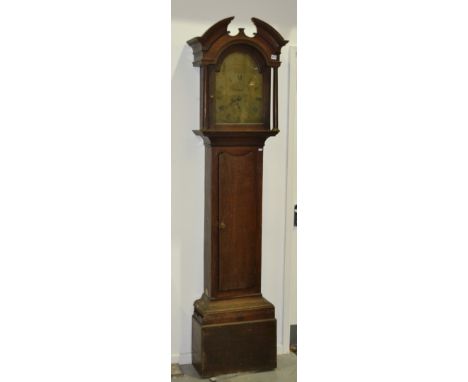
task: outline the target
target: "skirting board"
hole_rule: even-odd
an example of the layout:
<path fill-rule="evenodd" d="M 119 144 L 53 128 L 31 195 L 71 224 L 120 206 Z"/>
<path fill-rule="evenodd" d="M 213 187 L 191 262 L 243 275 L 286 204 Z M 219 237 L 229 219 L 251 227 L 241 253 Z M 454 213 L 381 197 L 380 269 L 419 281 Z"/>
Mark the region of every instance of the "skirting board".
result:
<path fill-rule="evenodd" d="M 188 353 L 176 353 L 171 355 L 171 363 L 177 363 L 182 365 L 187 364 L 191 364 L 192 360 L 192 353 L 190 352 Z M 282 354 L 286 354 L 289 353 L 289 346 L 286 347 L 286 348 L 282 345 L 278 344 L 277 347 L 277 353 L 278 355 Z"/>

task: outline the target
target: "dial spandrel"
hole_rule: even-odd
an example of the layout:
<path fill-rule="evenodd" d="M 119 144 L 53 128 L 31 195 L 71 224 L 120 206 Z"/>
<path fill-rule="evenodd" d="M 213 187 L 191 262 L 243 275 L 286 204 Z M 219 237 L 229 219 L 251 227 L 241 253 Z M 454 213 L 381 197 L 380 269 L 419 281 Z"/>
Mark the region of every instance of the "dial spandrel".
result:
<path fill-rule="evenodd" d="M 226 57 L 221 65 L 219 72 L 216 72 L 215 85 L 215 124 L 242 124 L 263 123 L 263 77 L 256 62 L 249 54 L 240 52 L 233 52 Z"/>

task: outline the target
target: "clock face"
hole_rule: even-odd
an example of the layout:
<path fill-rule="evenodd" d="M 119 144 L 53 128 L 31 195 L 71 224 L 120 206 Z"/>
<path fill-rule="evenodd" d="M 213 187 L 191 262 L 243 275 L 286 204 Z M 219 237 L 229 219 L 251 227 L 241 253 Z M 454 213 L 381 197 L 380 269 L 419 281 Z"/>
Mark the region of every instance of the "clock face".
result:
<path fill-rule="evenodd" d="M 215 111 L 214 115 L 216 124 L 261 124 L 263 121 L 263 75 L 260 73 L 258 65 L 255 61 L 249 54 L 241 52 L 234 52 L 225 57 L 222 63 L 220 69 L 216 74 L 215 81 Z"/>

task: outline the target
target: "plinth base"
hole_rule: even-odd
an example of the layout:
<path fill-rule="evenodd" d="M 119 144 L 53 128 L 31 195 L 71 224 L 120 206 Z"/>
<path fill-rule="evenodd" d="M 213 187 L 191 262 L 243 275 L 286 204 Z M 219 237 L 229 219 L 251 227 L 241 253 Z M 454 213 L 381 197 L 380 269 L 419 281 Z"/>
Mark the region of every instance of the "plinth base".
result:
<path fill-rule="evenodd" d="M 204 295 L 200 300 L 195 301 L 195 310 L 192 320 L 192 362 L 201 377 L 209 377 L 221 374 L 250 371 L 264 371 L 276 368 L 276 322 L 273 305 L 261 297 L 249 297 L 224 300 L 211 301 Z"/>

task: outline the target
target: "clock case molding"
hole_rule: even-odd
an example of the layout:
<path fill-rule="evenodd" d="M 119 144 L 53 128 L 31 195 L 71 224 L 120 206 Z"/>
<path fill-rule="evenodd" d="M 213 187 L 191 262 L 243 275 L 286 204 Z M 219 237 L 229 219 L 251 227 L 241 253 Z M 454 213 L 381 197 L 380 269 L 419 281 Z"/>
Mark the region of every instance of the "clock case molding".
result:
<path fill-rule="evenodd" d="M 217 22 L 200 37 L 195 37 L 187 42 L 193 49 L 194 58 L 193 65 L 200 68 L 200 129 L 193 132 L 205 142 L 205 208 L 204 231 L 204 294 L 194 302 L 194 312 L 192 318 L 192 363 L 202 377 L 234 372 L 256 370 L 269 370 L 276 367 L 276 323 L 274 306 L 261 295 L 262 174 L 263 170 L 263 149 L 266 139 L 279 133 L 278 124 L 278 71 L 281 49 L 287 42 L 272 26 L 256 18 L 251 19 L 258 30 L 253 37 L 246 36 L 242 27 L 236 36 L 231 36 L 227 28 L 234 17 L 230 17 Z M 262 77 L 262 115 L 260 123 L 216 123 L 216 75 L 227 56 L 237 52 L 249 55 Z"/>

